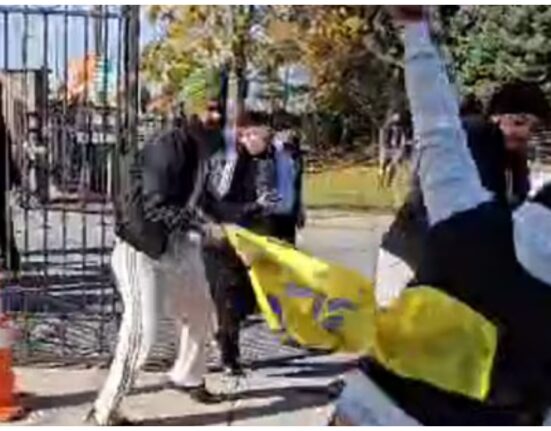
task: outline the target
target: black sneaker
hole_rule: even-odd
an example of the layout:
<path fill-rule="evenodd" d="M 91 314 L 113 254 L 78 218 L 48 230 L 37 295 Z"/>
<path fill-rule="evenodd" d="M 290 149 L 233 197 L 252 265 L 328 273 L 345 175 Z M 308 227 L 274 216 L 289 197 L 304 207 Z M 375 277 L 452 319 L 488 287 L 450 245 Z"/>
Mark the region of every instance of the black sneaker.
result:
<path fill-rule="evenodd" d="M 238 377 L 242 377 L 245 375 L 245 371 L 241 365 L 233 365 L 229 366 L 225 366 L 224 368 L 224 372 L 227 376 Z"/>
<path fill-rule="evenodd" d="M 189 395 L 194 401 L 204 404 L 217 404 L 226 401 L 227 397 L 221 394 L 215 394 L 211 392 L 206 388 L 205 384 L 199 385 L 201 386 L 189 387 L 180 386 L 172 382 L 168 382 L 167 387 L 172 390 L 178 391 Z"/>
<path fill-rule="evenodd" d="M 226 365 L 223 366 L 223 370 L 224 374 L 231 376 L 237 377 L 245 375 L 245 371 L 240 363 L 234 363 Z"/>

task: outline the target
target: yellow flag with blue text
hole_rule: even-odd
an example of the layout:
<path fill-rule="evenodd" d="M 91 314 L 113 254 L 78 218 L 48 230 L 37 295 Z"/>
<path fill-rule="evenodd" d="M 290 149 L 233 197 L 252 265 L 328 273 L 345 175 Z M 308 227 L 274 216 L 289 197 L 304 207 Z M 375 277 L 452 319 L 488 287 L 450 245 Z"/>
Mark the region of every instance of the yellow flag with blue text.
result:
<path fill-rule="evenodd" d="M 377 307 L 372 282 L 356 272 L 312 256 L 278 240 L 258 235 L 236 226 L 225 226 L 228 240 L 247 266 L 258 304 L 270 329 L 291 338 L 303 346 L 320 348 L 371 356 L 384 366 L 401 376 L 426 382 L 445 390 L 481 400 L 487 396 L 490 388 L 490 379 L 497 343 L 497 329 L 486 318 L 454 298 L 437 289 L 424 286 L 406 290 L 389 306 L 383 309 Z"/>
<path fill-rule="evenodd" d="M 270 328 L 285 334 L 303 346 L 352 352 L 368 352 L 373 338 L 372 326 L 364 323 L 373 321 L 375 306 L 374 290 L 371 282 L 355 272 L 313 257 L 273 238 L 256 235 L 247 230 L 231 226 L 227 228 L 228 238 L 238 254 L 251 266 L 249 273 L 259 306 Z"/>

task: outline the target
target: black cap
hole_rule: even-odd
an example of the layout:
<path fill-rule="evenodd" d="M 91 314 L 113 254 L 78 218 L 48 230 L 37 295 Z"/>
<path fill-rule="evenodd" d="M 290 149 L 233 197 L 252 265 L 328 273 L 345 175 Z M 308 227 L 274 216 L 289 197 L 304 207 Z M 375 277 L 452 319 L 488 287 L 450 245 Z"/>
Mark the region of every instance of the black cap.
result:
<path fill-rule="evenodd" d="M 504 85 L 495 92 L 490 101 L 488 111 L 488 115 L 515 114 L 531 114 L 543 120 L 547 119 L 549 112 L 549 104 L 542 90 L 537 84 L 520 81 L 515 81 Z"/>

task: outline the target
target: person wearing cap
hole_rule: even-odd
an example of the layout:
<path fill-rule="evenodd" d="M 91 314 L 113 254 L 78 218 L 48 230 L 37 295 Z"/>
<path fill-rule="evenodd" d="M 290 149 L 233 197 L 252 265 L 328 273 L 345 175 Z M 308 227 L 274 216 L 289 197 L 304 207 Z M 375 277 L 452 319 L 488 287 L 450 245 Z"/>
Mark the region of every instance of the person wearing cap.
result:
<path fill-rule="evenodd" d="M 503 136 L 506 153 L 506 188 L 507 198 L 511 204 L 518 205 L 527 197 L 530 190 L 529 170 L 527 159 L 528 144 L 541 119 L 548 114 L 548 103 L 541 89 L 537 84 L 518 81 L 504 84 L 492 97 L 488 109 L 488 116 L 498 127 Z"/>
<path fill-rule="evenodd" d="M 528 144 L 534 132 L 546 115 L 547 109 L 547 102 L 542 91 L 537 85 L 518 81 L 501 86 L 493 95 L 486 116 L 482 112 L 480 103 L 471 94 L 465 97 L 460 108 L 461 120 L 466 133 L 467 144 L 478 171 L 482 184 L 499 199 L 513 206 L 517 206 L 527 198 L 530 187 L 530 174 L 527 159 Z M 383 236 L 378 256 L 376 277 L 377 293 L 384 304 L 395 296 L 409 283 L 423 256 L 428 228 L 427 214 L 419 184 L 416 165 L 414 171 L 411 189 L 389 228 Z"/>
<path fill-rule="evenodd" d="M 486 395 L 481 399 L 471 398 L 439 389 L 434 385 L 397 375 L 369 359 L 361 360 L 361 377 L 355 374 L 355 390 L 345 388 L 337 405 L 336 423 L 363 425 L 383 424 L 390 425 L 422 424 L 435 425 L 540 425 L 551 403 L 550 378 L 551 346 L 551 265 L 551 183 L 544 186 L 537 194 L 517 207 L 513 207 L 496 198 L 483 184 L 468 147 L 465 131 L 460 118 L 456 92 L 450 84 L 438 50 L 431 40 L 429 26 L 422 6 L 405 6 L 394 9 L 404 26 L 406 87 L 420 148 L 418 174 L 429 223 L 426 254 L 415 275 L 415 285 L 432 287 L 464 304 L 493 323 L 497 330 L 497 345 Z"/>

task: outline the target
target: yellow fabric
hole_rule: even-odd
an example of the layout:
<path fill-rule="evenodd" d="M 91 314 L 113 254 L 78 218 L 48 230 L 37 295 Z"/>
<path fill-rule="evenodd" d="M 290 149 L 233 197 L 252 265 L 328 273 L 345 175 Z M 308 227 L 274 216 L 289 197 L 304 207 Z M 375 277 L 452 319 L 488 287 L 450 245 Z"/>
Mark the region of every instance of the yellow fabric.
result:
<path fill-rule="evenodd" d="M 264 237 L 235 226 L 226 226 L 227 238 L 248 267 L 258 304 L 270 328 L 292 338 L 301 345 L 372 356 L 384 366 L 401 376 L 424 381 L 445 390 L 481 400 L 487 396 L 497 341 L 497 332 L 492 323 L 464 304 L 436 289 L 425 287 L 406 290 L 386 309 L 377 309 L 372 282 L 355 272 L 311 256 L 275 239 Z"/>
<path fill-rule="evenodd" d="M 373 335 L 373 326 L 363 322 L 373 322 L 375 307 L 374 289 L 370 282 L 355 272 L 310 256 L 274 239 L 256 235 L 246 230 L 231 226 L 227 228 L 228 238 L 238 254 L 242 257 L 246 264 L 252 263 L 249 273 L 259 306 L 270 328 L 275 331 L 283 332 L 304 346 L 351 352 L 367 353 L 372 343 Z"/>
<path fill-rule="evenodd" d="M 436 289 L 424 286 L 405 290 L 388 308 L 377 313 L 375 324 L 375 339 L 373 356 L 387 368 L 405 377 L 423 380 L 441 389 L 459 393 L 477 399 L 484 399 L 489 391 L 492 366 L 497 344 L 497 331 L 493 324 L 464 304 Z"/>

